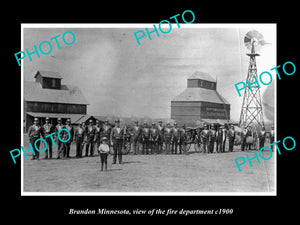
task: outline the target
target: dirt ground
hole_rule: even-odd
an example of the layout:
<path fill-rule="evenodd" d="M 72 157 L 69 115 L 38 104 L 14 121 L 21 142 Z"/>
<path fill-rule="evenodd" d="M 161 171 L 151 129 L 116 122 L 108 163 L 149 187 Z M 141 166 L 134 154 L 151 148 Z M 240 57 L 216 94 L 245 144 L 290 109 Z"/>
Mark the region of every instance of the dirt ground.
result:
<path fill-rule="evenodd" d="M 254 156 L 253 151 L 245 152 L 240 152 L 240 147 L 236 146 L 233 153 L 209 154 L 196 153 L 192 151 L 187 155 L 133 155 L 131 154 L 123 156 L 123 164 L 118 164 L 112 165 L 112 156 L 108 156 L 108 172 L 100 172 L 100 159 L 98 155 L 93 157 L 75 158 L 75 143 L 72 143 L 71 152 L 71 158 L 56 160 L 57 152 L 56 146 L 54 149 L 54 159 L 43 159 L 45 154 L 40 152 L 40 160 L 30 160 L 31 156 L 28 151 L 28 159 L 24 159 L 23 165 L 24 167 L 24 192 L 274 192 L 274 155 L 270 160 L 266 161 L 261 160 L 259 165 L 256 159 L 252 161 L 254 167 L 250 167 L 248 162 L 240 167 L 243 171 L 239 172 L 235 163 L 235 158 L 249 154 L 249 158 Z M 24 148 L 28 149 L 27 137 L 24 137 Z M 265 152 L 265 158 L 269 157 L 269 153 Z"/>

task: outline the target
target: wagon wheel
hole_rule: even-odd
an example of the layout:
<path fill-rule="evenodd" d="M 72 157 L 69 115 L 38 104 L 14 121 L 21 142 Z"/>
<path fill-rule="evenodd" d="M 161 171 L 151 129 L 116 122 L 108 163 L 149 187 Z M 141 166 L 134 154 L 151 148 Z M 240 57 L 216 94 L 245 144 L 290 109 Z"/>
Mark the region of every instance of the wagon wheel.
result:
<path fill-rule="evenodd" d="M 188 152 L 190 150 L 192 141 L 191 138 L 190 134 L 189 136 L 188 134 L 186 137 L 186 142 L 185 149 L 186 147 L 185 151 Z"/>
<path fill-rule="evenodd" d="M 203 150 L 203 146 L 200 142 L 196 142 L 195 141 L 194 146 L 195 151 L 201 153 Z"/>
<path fill-rule="evenodd" d="M 199 138 L 195 138 L 194 145 L 195 152 L 197 152 L 201 153 L 203 150 L 203 145 L 200 141 L 200 140 L 197 139 Z"/>

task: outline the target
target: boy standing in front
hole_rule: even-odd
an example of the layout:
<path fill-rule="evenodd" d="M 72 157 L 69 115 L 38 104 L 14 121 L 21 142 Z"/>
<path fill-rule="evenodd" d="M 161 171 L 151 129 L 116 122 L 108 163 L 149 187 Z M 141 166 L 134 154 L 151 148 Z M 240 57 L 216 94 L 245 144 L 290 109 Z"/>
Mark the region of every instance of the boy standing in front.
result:
<path fill-rule="evenodd" d="M 109 149 L 108 140 L 106 137 L 103 137 L 102 140 L 102 142 L 99 147 L 98 150 L 100 156 L 101 166 L 101 171 L 103 171 L 103 167 L 105 164 L 105 171 L 107 171 L 107 157 L 109 153 Z"/>

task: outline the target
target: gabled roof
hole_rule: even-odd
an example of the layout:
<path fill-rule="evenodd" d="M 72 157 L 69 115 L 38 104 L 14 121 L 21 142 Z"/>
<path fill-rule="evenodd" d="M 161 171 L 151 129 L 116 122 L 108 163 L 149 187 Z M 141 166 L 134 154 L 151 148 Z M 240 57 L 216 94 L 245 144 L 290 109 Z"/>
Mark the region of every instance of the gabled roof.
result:
<path fill-rule="evenodd" d="M 182 93 L 175 97 L 172 101 L 197 101 L 208 102 L 224 104 L 228 104 L 230 103 L 215 90 L 200 88 L 186 88 Z"/>
<path fill-rule="evenodd" d="M 61 89 L 50 89 L 42 88 L 40 83 L 38 82 L 34 82 L 24 81 L 24 99 L 27 101 L 45 102 L 56 103 L 78 104 L 88 104 L 88 102 L 80 90 L 77 86 L 69 85 L 61 85 Z"/>
<path fill-rule="evenodd" d="M 212 78 L 210 74 L 203 72 L 197 71 L 193 73 L 188 79 L 198 79 L 214 82 L 216 82 L 216 80 Z"/>
<path fill-rule="evenodd" d="M 34 77 L 35 79 L 39 73 L 42 77 L 53 78 L 62 79 L 62 75 L 61 77 L 60 73 L 56 72 L 48 71 L 43 71 L 39 70 Z"/>

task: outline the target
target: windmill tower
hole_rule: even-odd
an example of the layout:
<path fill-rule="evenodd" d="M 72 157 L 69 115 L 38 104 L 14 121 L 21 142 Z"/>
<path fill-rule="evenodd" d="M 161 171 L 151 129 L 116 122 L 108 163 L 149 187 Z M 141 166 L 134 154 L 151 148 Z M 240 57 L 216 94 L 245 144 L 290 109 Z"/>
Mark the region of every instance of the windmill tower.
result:
<path fill-rule="evenodd" d="M 245 82 L 246 86 L 244 93 L 243 102 L 241 110 L 239 125 L 245 127 L 250 125 L 254 125 L 255 127 L 260 126 L 264 126 L 263 113 L 261 97 L 260 90 L 258 86 L 254 77 L 258 78 L 257 75 L 256 56 L 260 56 L 255 52 L 260 50 L 262 46 L 266 43 L 262 34 L 254 30 L 247 32 L 244 38 L 244 43 L 247 48 L 252 52 L 247 54 L 250 58 L 248 70 L 247 79 L 249 83 Z M 251 84 L 251 89 L 250 91 L 249 84 Z"/>

